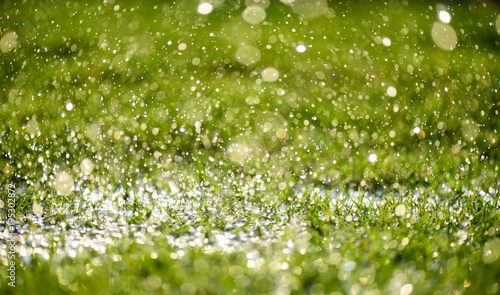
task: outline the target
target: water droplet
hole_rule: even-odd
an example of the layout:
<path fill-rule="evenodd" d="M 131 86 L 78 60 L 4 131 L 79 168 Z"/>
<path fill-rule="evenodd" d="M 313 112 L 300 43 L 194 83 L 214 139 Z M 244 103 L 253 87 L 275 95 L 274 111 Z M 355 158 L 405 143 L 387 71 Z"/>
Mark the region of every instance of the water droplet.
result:
<path fill-rule="evenodd" d="M 377 161 L 378 158 L 376 154 L 370 154 L 368 158 L 368 160 L 372 163 L 378 162 Z"/>

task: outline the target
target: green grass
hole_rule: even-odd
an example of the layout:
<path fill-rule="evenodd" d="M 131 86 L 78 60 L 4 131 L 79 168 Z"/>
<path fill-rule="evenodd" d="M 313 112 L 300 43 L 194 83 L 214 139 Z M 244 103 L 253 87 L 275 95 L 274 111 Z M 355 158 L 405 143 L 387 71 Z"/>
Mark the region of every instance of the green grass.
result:
<path fill-rule="evenodd" d="M 437 47 L 430 31 L 437 18 L 436 3 L 411 2 L 404 5 L 359 2 L 331 3 L 323 16 L 311 19 L 300 17 L 294 9 L 275 0 L 266 10 L 266 21 L 253 27 L 240 18 L 246 4 L 229 0 L 206 16 L 198 15 L 195 2 L 187 1 L 175 4 L 151 1 L 82 4 L 57 1 L 4 2 L 0 19 L 0 128 L 1 236 L 0 291 L 6 294 L 249 294 L 498 294 L 500 271 L 500 226 L 498 133 L 500 10 L 493 2 L 448 5 L 459 46 L 448 52 Z M 7 286 L 7 184 L 16 185 L 17 251 L 16 289 Z M 235 54 L 243 44 L 259 49 L 261 58 L 248 67 L 239 63 Z M 64 194 L 56 183 L 64 171 L 75 181 L 72 193 Z M 281 78 L 273 83 L 263 81 L 261 71 L 268 66 L 278 69 Z M 8 32 L 16 32 L 17 43 L 12 50 L 5 48 Z M 92 171 L 83 171 L 86 158 L 95 166 Z M 294 49 L 299 43 L 308 47 L 302 54 Z M 390 85 L 398 92 L 393 98 L 386 92 Z M 381 44 L 382 37 L 391 39 L 391 46 Z M 370 154 L 377 154 L 377 162 L 369 162 Z"/>

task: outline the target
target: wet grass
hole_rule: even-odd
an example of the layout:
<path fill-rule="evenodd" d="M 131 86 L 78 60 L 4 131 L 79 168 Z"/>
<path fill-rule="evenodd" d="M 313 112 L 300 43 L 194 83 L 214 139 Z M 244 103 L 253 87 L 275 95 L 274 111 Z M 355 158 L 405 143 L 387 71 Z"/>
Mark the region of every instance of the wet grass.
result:
<path fill-rule="evenodd" d="M 252 27 L 240 17 L 245 5 L 230 0 L 205 17 L 196 13 L 196 4 L 187 1 L 174 5 L 150 1 L 123 3 L 15 2 L 5 2 L 0 21 L 0 100 L 0 145 L 1 219 L 1 248 L 0 291 L 7 294 L 249 294 L 495 294 L 499 292 L 500 225 L 498 128 L 500 22 L 497 5 L 488 2 L 447 6 L 459 45 L 450 52 L 438 48 L 431 32 L 440 5 L 414 2 L 407 5 L 355 2 L 331 5 L 320 18 L 303 18 L 291 7 L 275 1 L 266 10 L 266 21 Z M 8 232 L 7 221 L 9 201 L 8 183 L 15 186 L 16 233 Z M 246 44 L 256 47 L 261 57 L 249 66 L 238 62 L 237 52 Z M 276 82 L 266 82 L 261 72 L 266 66 L 278 69 L 280 77 Z M 8 287 L 7 265 L 16 261 L 16 288 Z M 16 235 L 16 256 L 9 259 L 7 237 Z M 8 32 L 16 32 L 16 45 L 6 50 Z M 304 53 L 295 49 L 298 44 L 307 45 Z"/>

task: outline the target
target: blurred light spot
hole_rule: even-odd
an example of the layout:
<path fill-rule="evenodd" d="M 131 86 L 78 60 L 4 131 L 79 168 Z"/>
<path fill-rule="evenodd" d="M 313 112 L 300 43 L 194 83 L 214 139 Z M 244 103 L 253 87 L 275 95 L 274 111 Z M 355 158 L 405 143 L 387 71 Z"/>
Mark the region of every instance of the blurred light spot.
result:
<path fill-rule="evenodd" d="M 261 7 L 265 9 L 265 8 L 269 7 L 270 3 L 270 0 L 245 0 L 245 4 L 247 7 L 250 6 L 255 5 Z"/>
<path fill-rule="evenodd" d="M 279 78 L 279 71 L 276 69 L 272 67 L 268 67 L 263 70 L 261 74 L 262 76 L 263 81 L 268 82 L 274 82 L 278 80 Z"/>
<path fill-rule="evenodd" d="M 238 48 L 235 55 L 237 61 L 244 65 L 249 66 L 254 64 L 259 61 L 260 61 L 261 55 L 259 49 L 253 46 L 249 45 L 245 45 Z"/>
<path fill-rule="evenodd" d="M 498 15 L 497 15 L 495 23 L 495 26 L 498 34 L 500 34 L 500 14 Z"/>
<path fill-rule="evenodd" d="M 178 50 L 182 51 L 186 49 L 187 48 L 187 44 L 185 43 L 180 43 L 178 46 Z"/>
<path fill-rule="evenodd" d="M 199 65 L 201 61 L 201 59 L 197 57 L 196 57 L 192 59 L 192 64 L 195 65 Z"/>
<path fill-rule="evenodd" d="M 265 10 L 263 8 L 259 6 L 254 5 L 248 7 L 244 10 L 242 14 L 242 18 L 248 23 L 252 25 L 256 25 L 260 23 L 265 20 L 267 15 L 266 14 Z"/>
<path fill-rule="evenodd" d="M 210 14 L 213 10 L 213 5 L 207 2 L 204 2 L 200 4 L 197 9 L 197 12 L 202 15 L 206 15 Z"/>
<path fill-rule="evenodd" d="M 8 32 L 4 34 L 0 40 L 0 49 L 3 53 L 7 53 L 14 49 L 16 49 L 18 45 L 16 32 Z"/>
<path fill-rule="evenodd" d="M 422 130 L 417 126 L 418 127 L 414 127 L 413 130 L 414 133 L 417 134 Z"/>
<path fill-rule="evenodd" d="M 484 263 L 488 264 L 492 263 L 496 261 L 500 258 L 500 239 L 496 238 L 487 242 L 486 243 L 483 249 L 483 256 L 482 256 Z"/>
<path fill-rule="evenodd" d="M 449 24 L 451 20 L 451 16 L 448 11 L 444 10 L 440 10 L 438 13 L 438 18 L 442 23 Z"/>
<path fill-rule="evenodd" d="M 413 288 L 412 284 L 407 284 L 403 285 L 400 289 L 400 295 L 408 295 L 412 293 L 413 289 Z"/>
<path fill-rule="evenodd" d="M 368 158 L 368 160 L 372 163 L 378 162 L 377 161 L 377 155 L 375 154 L 370 154 Z"/>
<path fill-rule="evenodd" d="M 307 48 L 306 47 L 306 46 L 301 44 L 301 45 L 296 46 L 295 50 L 300 53 L 301 53 L 305 52 Z"/>
<path fill-rule="evenodd" d="M 392 43 L 390 38 L 386 37 L 385 36 L 382 40 L 382 44 L 387 47 L 391 46 L 391 42 Z"/>
<path fill-rule="evenodd" d="M 303 0 L 285 1 L 281 0 L 282 3 L 289 4 L 294 12 L 299 15 L 306 18 L 316 18 L 321 16 L 328 11 L 328 4 L 327 0 Z"/>
<path fill-rule="evenodd" d="M 395 214 L 398 216 L 404 216 L 406 213 L 406 206 L 404 204 L 400 204 L 396 206 L 395 210 Z"/>
<path fill-rule="evenodd" d="M 432 38 L 437 47 L 443 50 L 447 51 L 451 51 L 456 47 L 458 40 L 457 35 L 453 27 L 447 24 L 439 22 L 434 22 L 431 30 Z"/>
<path fill-rule="evenodd" d="M 283 129 L 281 128 L 276 131 L 276 136 L 280 139 L 284 139 L 286 136 L 286 131 Z"/>
<path fill-rule="evenodd" d="M 92 161 L 90 159 L 86 158 L 85 159 L 84 158 L 80 164 L 80 167 L 83 173 L 88 174 L 90 174 L 92 171 L 94 167 L 94 165 Z"/>
<path fill-rule="evenodd" d="M 231 143 L 228 147 L 226 151 L 231 162 L 239 164 L 243 164 L 245 161 L 250 155 L 250 149 L 246 144 L 240 143 Z"/>
<path fill-rule="evenodd" d="M 390 97 L 395 97 L 397 94 L 397 89 L 393 86 L 389 86 L 386 91 L 387 95 Z"/>
<path fill-rule="evenodd" d="M 42 216 L 43 212 L 43 208 L 39 203 L 35 201 L 33 204 L 33 213 L 39 217 Z"/>
<path fill-rule="evenodd" d="M 57 192 L 61 195 L 65 196 L 70 194 L 73 190 L 74 181 L 73 179 L 67 172 L 61 171 L 56 174 L 55 181 L 55 188 Z"/>
<path fill-rule="evenodd" d="M 69 111 L 73 110 L 74 106 L 71 102 L 68 102 L 66 105 L 66 110 Z"/>

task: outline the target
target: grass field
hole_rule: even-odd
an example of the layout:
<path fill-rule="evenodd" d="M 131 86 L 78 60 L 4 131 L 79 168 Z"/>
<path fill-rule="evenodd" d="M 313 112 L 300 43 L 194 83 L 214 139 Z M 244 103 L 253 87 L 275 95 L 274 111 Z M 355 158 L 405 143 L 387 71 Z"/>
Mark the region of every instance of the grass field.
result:
<path fill-rule="evenodd" d="M 367 1 L 285 0 L 213 0 L 208 4 L 195 1 L 69 1 L 10 1 L 0 3 L 0 181 L 2 188 L 0 195 L 0 294 L 369 294 L 498 294 L 500 286 L 499 116 L 500 56 L 500 8 L 492 1 L 431 2 L 427 1 Z"/>

